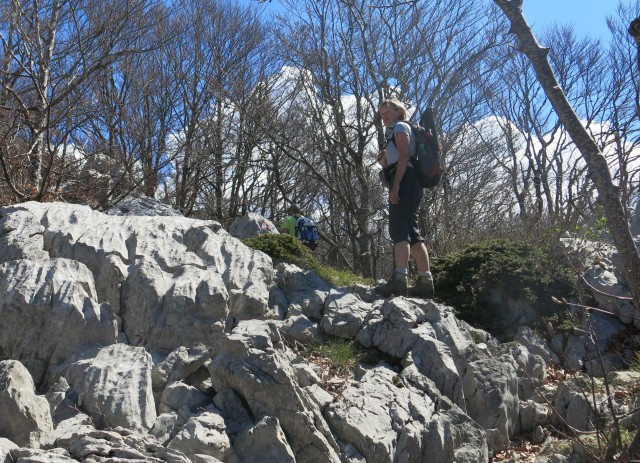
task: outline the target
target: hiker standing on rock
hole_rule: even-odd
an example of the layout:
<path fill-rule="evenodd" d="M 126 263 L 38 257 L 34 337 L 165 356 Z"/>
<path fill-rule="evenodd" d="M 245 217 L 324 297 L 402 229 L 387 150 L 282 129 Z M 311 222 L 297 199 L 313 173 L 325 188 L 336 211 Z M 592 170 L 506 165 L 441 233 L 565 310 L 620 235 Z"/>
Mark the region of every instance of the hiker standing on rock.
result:
<path fill-rule="evenodd" d="M 379 114 L 386 129 L 385 136 L 387 143 L 385 149 L 379 152 L 376 160 L 385 170 L 386 177 L 389 181 L 389 234 L 394 245 L 395 267 L 392 278 L 385 284 L 374 288 L 376 292 L 385 297 L 393 295 L 407 295 L 432 298 L 434 293 L 433 280 L 430 270 L 429 258 L 424 238 L 420 234 L 418 217 L 420 204 L 423 196 L 423 189 L 413 168 L 410 155 L 416 152 L 415 141 L 410 125 L 404 121 L 408 120 L 408 113 L 404 104 L 396 99 L 389 99 L 382 102 L 379 108 Z M 408 289 L 408 267 L 410 252 L 414 256 L 419 272 L 419 276 L 415 284 Z"/>

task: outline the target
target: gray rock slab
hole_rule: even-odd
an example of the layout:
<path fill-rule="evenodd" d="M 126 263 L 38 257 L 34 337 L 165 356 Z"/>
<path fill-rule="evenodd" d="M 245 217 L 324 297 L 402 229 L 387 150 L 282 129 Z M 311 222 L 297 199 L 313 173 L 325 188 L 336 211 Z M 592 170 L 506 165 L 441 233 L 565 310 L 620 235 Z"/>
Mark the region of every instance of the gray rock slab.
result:
<path fill-rule="evenodd" d="M 505 356 L 497 358 L 487 358 L 470 362 L 463 377 L 463 384 L 468 414 L 472 418 L 486 430 L 491 432 L 488 445 L 491 450 L 498 451 L 503 450 L 509 446 L 509 436 L 513 435 L 517 428 L 519 412 L 518 377 L 510 359 Z"/>
<path fill-rule="evenodd" d="M 229 227 L 229 233 L 233 236 L 239 239 L 254 238 L 266 234 L 279 234 L 277 227 L 272 221 L 257 213 L 250 212 L 245 215 L 237 218 L 233 221 Z"/>
<path fill-rule="evenodd" d="M 106 303 L 99 303 L 94 282 L 94 276 L 84 264 L 68 259 L 59 258 L 47 260 L 18 260 L 0 264 L 0 318 L 2 322 L 0 329 L 0 349 L 5 357 L 21 361 L 30 372 L 35 383 L 39 385 L 46 381 L 54 368 L 62 363 L 75 352 L 86 345 L 96 343 L 107 345 L 117 342 L 118 324 L 112 307 Z"/>
<path fill-rule="evenodd" d="M 115 216 L 103 214 L 88 207 L 70 204 L 28 202 L 15 207 L 2 208 L 0 227 L 4 227 L 3 240 L 7 243 L 6 255 L 2 257 L 4 249 L 0 246 L 0 262 L 20 258 L 24 261 L 68 259 L 90 276 L 92 280 L 83 287 L 96 304 L 111 305 L 123 331 L 117 339 L 167 353 L 183 345 L 190 346 L 223 332 L 235 320 L 270 317 L 269 291 L 273 281 L 273 263 L 266 254 L 251 249 L 222 229 L 218 222 L 190 219 L 177 216 Z M 88 276 L 68 275 L 65 282 L 88 281 Z M 82 311 L 84 306 L 75 304 L 75 310 Z M 12 281 L 20 278 L 10 275 Z"/>
<path fill-rule="evenodd" d="M 297 461 L 302 463 L 339 462 L 338 448 L 317 405 L 297 382 L 296 375 L 291 363 L 293 357 L 284 345 L 275 324 L 261 321 L 244 321 L 237 326 L 208 364 L 214 387 L 217 391 L 228 388 L 234 390 L 250 410 L 252 415 L 257 417 L 270 416 L 277 418 Z"/>
<path fill-rule="evenodd" d="M 332 290 L 326 298 L 324 306 L 324 312 L 321 320 L 320 325 L 324 332 L 329 335 L 342 338 L 351 338 L 355 337 L 361 328 L 366 317 L 371 310 L 371 304 L 366 303 L 357 295 L 352 293 L 336 290 Z"/>
<path fill-rule="evenodd" d="M 48 403 L 45 397 L 36 395 L 33 379 L 26 368 L 20 362 L 13 360 L 0 361 L 0 436 L 8 439 L 18 445 L 26 447 L 30 446 L 32 433 L 53 431 L 53 423 Z"/>
<path fill-rule="evenodd" d="M 485 438 L 484 432 L 468 417 L 444 397 L 440 396 L 433 384 L 412 367 L 406 368 L 401 375 L 386 366 L 382 365 L 367 371 L 360 381 L 348 387 L 339 399 L 327 407 L 326 414 L 331 428 L 343 444 L 352 444 L 368 463 L 392 462 L 396 461 L 445 463 L 454 461 L 475 462 L 488 462 L 486 444 L 480 444 Z"/>
<path fill-rule="evenodd" d="M 211 408 L 204 412 L 191 418 L 187 422 L 172 440 L 168 443 L 168 448 L 178 450 L 192 460 L 196 454 L 211 456 L 218 459 L 224 461 L 229 453 L 231 447 L 229 438 L 225 431 L 226 427 L 223 418 L 217 410 Z"/>
<path fill-rule="evenodd" d="M 263 417 L 258 423 L 238 434 L 235 440 L 234 448 L 241 460 L 248 462 L 275 463 L 295 463 L 297 461 L 277 418 L 273 417 Z"/>
<path fill-rule="evenodd" d="M 152 365 L 151 356 L 142 348 L 118 344 L 85 352 L 82 359 L 72 360 L 61 368 L 60 374 L 65 377 L 78 397 L 78 406 L 90 416 L 99 428 L 120 426 L 126 429 L 144 431 L 151 429 L 156 419 L 156 412 L 152 389 L 151 372 Z"/>

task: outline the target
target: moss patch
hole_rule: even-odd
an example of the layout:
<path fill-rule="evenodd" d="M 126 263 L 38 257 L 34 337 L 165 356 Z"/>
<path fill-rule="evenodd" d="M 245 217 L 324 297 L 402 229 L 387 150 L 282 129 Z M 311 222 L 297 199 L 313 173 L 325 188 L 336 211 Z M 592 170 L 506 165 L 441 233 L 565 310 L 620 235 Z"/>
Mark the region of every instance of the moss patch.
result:
<path fill-rule="evenodd" d="M 274 266 L 282 262 L 294 264 L 302 268 L 314 270 L 322 278 L 334 286 L 347 286 L 357 284 L 372 285 L 372 281 L 359 276 L 348 270 L 338 269 L 328 266 L 322 265 L 316 258 L 313 252 L 293 236 L 286 234 L 267 234 L 254 238 L 250 238 L 243 240 L 246 245 L 254 249 L 264 252 L 270 256 L 274 262 Z"/>

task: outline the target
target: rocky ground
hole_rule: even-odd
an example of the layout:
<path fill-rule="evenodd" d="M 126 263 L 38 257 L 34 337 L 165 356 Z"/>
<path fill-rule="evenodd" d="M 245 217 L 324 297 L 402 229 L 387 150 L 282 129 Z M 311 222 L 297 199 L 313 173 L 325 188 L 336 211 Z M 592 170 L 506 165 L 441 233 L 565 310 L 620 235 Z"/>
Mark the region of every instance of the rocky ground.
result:
<path fill-rule="evenodd" d="M 533 461 L 537 463 L 589 463 L 614 459 L 638 427 L 638 372 L 624 371 L 636 338 L 634 307 L 601 303 L 603 310 L 586 312 L 574 303 L 572 326 L 552 327 L 545 334 L 527 325 L 519 326 L 513 342 L 503 342 L 457 318 L 453 308 L 428 300 L 401 297 L 382 299 L 366 286 L 333 287 L 315 273 L 284 262 L 275 265 L 267 255 L 249 248 L 214 222 L 173 217 L 108 216 L 78 205 L 29 203 L 0 210 L 0 461 L 27 463 L 84 461 L 88 463 L 137 461 L 218 463 L 271 462 L 385 463 L 395 461 L 479 463 L 490 461 Z M 619 284 L 613 261 L 605 258 L 585 274 L 604 293 Z M 332 338 L 358 348 L 343 364 L 313 344 L 327 345 Z M 242 230 L 261 228 L 250 218 Z M 622 429 L 619 439 L 612 438 L 614 429 Z"/>

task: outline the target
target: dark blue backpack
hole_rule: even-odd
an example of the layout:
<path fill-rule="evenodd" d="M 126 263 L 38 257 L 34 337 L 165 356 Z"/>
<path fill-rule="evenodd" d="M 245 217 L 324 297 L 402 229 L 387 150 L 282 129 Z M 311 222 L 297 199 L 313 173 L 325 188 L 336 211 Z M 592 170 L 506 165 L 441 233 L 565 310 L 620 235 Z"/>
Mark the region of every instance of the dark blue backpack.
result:
<path fill-rule="evenodd" d="M 439 184 L 444 172 L 444 164 L 442 158 L 441 148 L 437 136 L 432 108 L 427 108 L 421 117 L 421 122 L 424 126 L 418 125 L 406 120 L 402 121 L 406 123 L 411 127 L 412 133 L 416 141 L 416 151 L 415 155 L 411 157 L 415 171 L 423 188 L 433 188 Z M 395 146 L 395 133 L 390 140 Z"/>
<path fill-rule="evenodd" d="M 296 237 L 304 244 L 313 250 L 317 247 L 318 235 L 318 230 L 317 226 L 313 220 L 309 218 L 305 217 L 301 217 L 297 219 L 296 230 Z"/>

